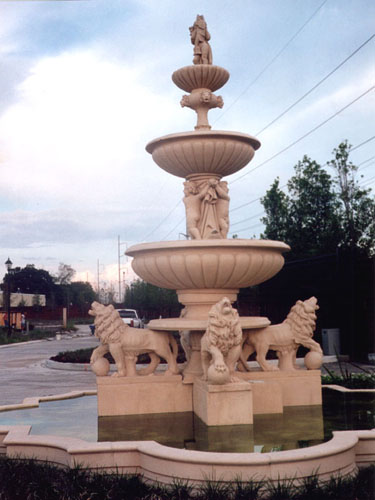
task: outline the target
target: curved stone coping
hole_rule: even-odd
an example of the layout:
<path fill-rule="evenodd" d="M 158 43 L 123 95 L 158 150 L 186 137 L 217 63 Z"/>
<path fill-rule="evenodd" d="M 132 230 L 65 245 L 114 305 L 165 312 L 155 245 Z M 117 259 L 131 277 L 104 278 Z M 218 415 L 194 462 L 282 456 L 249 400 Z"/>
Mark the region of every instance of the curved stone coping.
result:
<path fill-rule="evenodd" d="M 259 149 L 261 144 L 259 140 L 255 137 L 241 132 L 221 130 L 197 130 L 191 131 L 174 133 L 159 137 L 152 140 L 146 145 L 146 151 L 151 154 L 161 145 L 179 140 L 184 141 L 184 140 L 204 138 L 211 139 L 220 139 L 218 140 L 232 139 L 243 142 L 250 145 L 255 150 Z"/>
<path fill-rule="evenodd" d="M 325 388 L 338 391 L 338 392 L 349 393 L 374 393 L 375 395 L 375 389 L 364 389 L 366 388 L 360 389 L 352 389 L 344 387 L 339 385 L 333 384 L 328 384 L 326 385 L 322 385 L 322 388 Z"/>
<path fill-rule="evenodd" d="M 180 249 L 184 250 L 187 248 L 200 248 L 207 249 L 220 247 L 221 248 L 239 248 L 243 247 L 248 248 L 257 248 L 262 249 L 277 250 L 281 252 L 289 251 L 290 247 L 285 243 L 277 241 L 270 240 L 242 239 L 239 238 L 235 239 L 197 240 L 180 240 L 156 242 L 142 243 L 131 246 L 125 253 L 129 256 L 134 256 L 135 253 L 139 253 L 143 251 L 156 250 Z"/>
<path fill-rule="evenodd" d="M 358 465 L 367 465 L 375 460 L 375 429 L 368 431 L 342 431 L 333 433 L 333 437 L 329 442 L 308 448 L 270 453 L 222 453 L 194 451 L 171 448 L 159 444 L 153 441 L 117 442 L 90 443 L 79 439 L 56 436 L 45 436 L 29 435 L 30 426 L 0 426 L 0 449 L 10 457 L 21 457 L 53 462 L 60 465 L 71 466 L 79 464 L 90 469 L 107 471 L 114 470 L 125 473 L 141 473 L 147 480 L 169 483 L 177 478 L 197 484 L 213 479 L 221 481 L 230 481 L 236 478 L 260 480 L 267 479 L 277 481 L 281 479 L 299 481 L 315 473 L 320 480 L 327 480 L 333 475 L 346 475 L 355 473 Z"/>
<path fill-rule="evenodd" d="M 208 323 L 208 319 L 198 320 L 200 319 L 178 318 L 163 318 L 161 319 L 149 320 L 148 328 L 152 329 L 172 331 L 181 330 L 202 331 L 206 330 Z M 244 329 L 253 329 L 267 327 L 271 322 L 267 317 L 245 316 L 239 317 L 241 327 Z"/>
<path fill-rule="evenodd" d="M 11 404 L 5 405 L 0 405 L 0 412 L 31 408 L 39 407 L 39 403 L 42 402 L 55 401 L 68 399 L 72 399 L 84 396 L 97 395 L 97 390 L 84 390 L 80 391 L 76 390 L 68 393 L 36 397 L 29 397 L 24 399 L 22 403 Z"/>

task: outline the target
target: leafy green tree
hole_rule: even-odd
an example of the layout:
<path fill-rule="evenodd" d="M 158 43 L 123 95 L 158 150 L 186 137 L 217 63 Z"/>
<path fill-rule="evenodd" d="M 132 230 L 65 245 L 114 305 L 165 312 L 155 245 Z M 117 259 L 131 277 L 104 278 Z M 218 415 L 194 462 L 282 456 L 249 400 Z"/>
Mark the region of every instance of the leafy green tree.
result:
<path fill-rule="evenodd" d="M 124 306 L 128 308 L 132 308 L 137 309 L 140 315 L 149 318 L 158 318 L 160 315 L 164 317 L 170 317 L 179 314 L 181 307 L 178 302 L 176 292 L 173 290 L 164 289 L 145 282 L 141 280 L 136 280 L 126 289 Z"/>
<path fill-rule="evenodd" d="M 352 249 L 356 248 L 369 255 L 374 255 L 375 251 L 375 202 L 374 198 L 370 196 L 371 189 L 361 189 L 356 178 L 358 167 L 352 164 L 349 160 L 349 156 L 351 147 L 346 140 L 333 150 L 334 158 L 326 164 L 333 168 L 335 173 L 335 183 L 337 187 L 338 196 L 342 204 L 341 211 L 341 224 L 343 231 L 342 239 L 340 243 L 341 246 Z"/>
<path fill-rule="evenodd" d="M 307 257 L 320 254 L 334 252 L 342 236 L 340 222 L 340 209 L 339 202 L 335 193 L 333 180 L 327 172 L 318 164 L 305 155 L 302 160 L 295 167 L 295 175 L 288 181 L 288 196 L 279 187 L 279 179 L 276 179 L 261 201 L 266 211 L 266 216 L 262 220 L 266 227 L 262 238 L 273 239 L 284 241 L 290 245 L 292 250 L 288 257 L 290 259 Z"/>
<path fill-rule="evenodd" d="M 287 183 L 288 193 L 286 194 L 280 189 L 278 177 L 261 201 L 267 215 L 260 220 L 266 225 L 262 238 L 272 239 L 284 241 L 292 247 L 291 253 L 286 255 L 288 260 L 336 252 L 337 248 L 356 250 L 370 256 L 375 254 L 375 200 L 370 195 L 371 189 L 361 189 L 356 178 L 358 168 L 349 161 L 350 147 L 346 140 L 333 151 L 334 159 L 326 163 L 334 170 L 334 178 L 318 164 L 306 156 L 295 167 L 295 174 Z"/>
<path fill-rule="evenodd" d="M 68 286 L 69 290 L 69 298 L 72 304 L 80 308 L 82 314 L 86 313 L 89 308 L 91 304 L 96 298 L 96 294 L 92 287 L 90 283 L 86 282 L 79 281 L 73 282 Z"/>
<path fill-rule="evenodd" d="M 279 178 L 276 178 L 271 187 L 266 193 L 265 197 L 260 200 L 263 205 L 267 215 L 260 220 L 266 226 L 265 231 L 262 237 L 266 239 L 285 241 L 287 240 L 287 236 L 288 204 L 289 199 L 279 187 Z"/>
<path fill-rule="evenodd" d="M 38 295 L 44 294 L 48 298 L 54 293 L 56 286 L 53 278 L 48 271 L 41 269 L 37 269 L 33 264 L 29 264 L 24 268 L 15 268 L 15 271 L 12 275 L 11 281 L 12 291 L 19 290 L 23 293 Z M 4 290 L 5 283 L 1 286 Z"/>

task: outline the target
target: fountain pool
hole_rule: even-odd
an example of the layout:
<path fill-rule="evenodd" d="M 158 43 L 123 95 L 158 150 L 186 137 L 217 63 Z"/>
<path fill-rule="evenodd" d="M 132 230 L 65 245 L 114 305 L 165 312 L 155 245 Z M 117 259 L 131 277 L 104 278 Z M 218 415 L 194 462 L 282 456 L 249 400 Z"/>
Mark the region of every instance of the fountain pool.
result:
<path fill-rule="evenodd" d="M 0 412 L 0 425 L 32 425 L 31 435 L 53 435 L 73 437 L 92 442 L 153 440 L 167 446 L 192 450 L 222 452 L 261 453 L 288 450 L 312 446 L 331 440 L 333 430 L 347 430 L 370 429 L 375 427 L 375 398 L 373 393 L 341 393 L 323 388 L 323 406 L 286 407 L 283 414 L 254 415 L 254 425 L 217 426 L 209 427 L 191 412 L 172 414 L 160 414 L 131 416 L 97 417 L 97 396 L 87 396 L 71 399 L 43 402 L 36 408 Z"/>

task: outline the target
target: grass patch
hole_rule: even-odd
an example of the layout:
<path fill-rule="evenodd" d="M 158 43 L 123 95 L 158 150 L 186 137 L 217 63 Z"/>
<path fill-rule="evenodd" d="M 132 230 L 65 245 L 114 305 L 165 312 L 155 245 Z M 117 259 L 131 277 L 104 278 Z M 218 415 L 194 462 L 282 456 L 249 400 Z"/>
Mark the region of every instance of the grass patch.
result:
<path fill-rule="evenodd" d="M 333 384 L 342 386 L 351 389 L 375 389 L 375 370 L 369 369 L 364 368 L 354 363 L 349 364 L 363 371 L 360 373 L 354 373 L 340 363 L 339 364 L 340 373 L 339 374 L 332 372 L 325 364 L 323 367 L 329 375 L 322 375 L 322 384 Z"/>
<path fill-rule="evenodd" d="M 37 340 L 54 337 L 54 334 L 50 332 L 39 330 L 33 330 L 28 333 L 12 332 L 11 338 L 7 336 L 7 331 L 1 328 L 0 333 L 0 345 L 14 344 L 15 343 L 25 342 L 33 340 Z"/>
<path fill-rule="evenodd" d="M 115 500 L 133 499 L 138 500 L 285 500 L 343 500 L 370 500 L 374 498 L 375 488 L 375 465 L 362 469 L 353 478 L 334 476 L 327 483 L 320 483 L 314 475 L 298 485 L 293 485 L 291 481 L 273 483 L 269 482 L 242 482 L 238 480 L 227 483 L 212 481 L 206 481 L 201 487 L 194 489 L 189 483 L 179 480 L 169 485 L 150 484 L 143 481 L 141 476 L 116 473 L 109 474 L 94 472 L 78 467 L 68 469 L 32 460 L 12 459 L 4 457 L 0 459 L 0 500 L 104 500 L 108 499 Z"/>

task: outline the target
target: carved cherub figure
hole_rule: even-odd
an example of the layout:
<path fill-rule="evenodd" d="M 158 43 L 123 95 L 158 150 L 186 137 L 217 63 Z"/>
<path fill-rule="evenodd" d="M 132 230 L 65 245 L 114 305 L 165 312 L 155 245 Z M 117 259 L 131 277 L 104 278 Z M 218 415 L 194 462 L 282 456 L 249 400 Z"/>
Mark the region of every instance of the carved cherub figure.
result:
<path fill-rule="evenodd" d="M 205 185 L 200 191 L 196 184 L 192 181 L 185 181 L 184 184 L 184 195 L 183 201 L 185 205 L 186 211 L 186 217 L 187 231 L 192 239 L 201 239 L 202 237 L 198 227 L 199 222 L 201 218 L 201 204 L 203 199 L 206 195 L 210 186 L 209 184 Z"/>
<path fill-rule="evenodd" d="M 229 206 L 230 198 L 228 194 L 229 191 L 227 181 L 222 181 L 217 183 L 215 187 L 216 191 L 218 197 L 216 203 L 216 210 L 221 237 L 225 239 L 227 235 L 229 228 Z"/>

